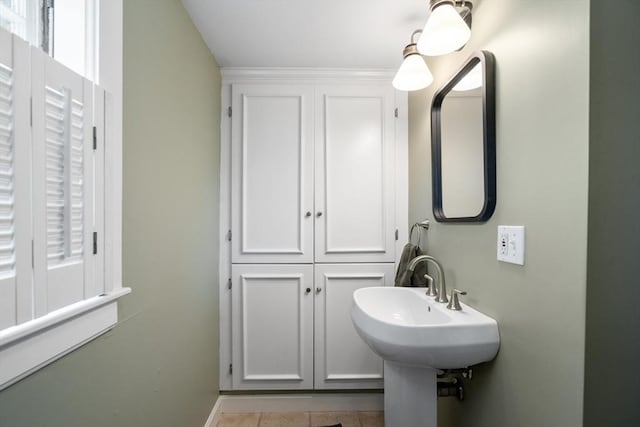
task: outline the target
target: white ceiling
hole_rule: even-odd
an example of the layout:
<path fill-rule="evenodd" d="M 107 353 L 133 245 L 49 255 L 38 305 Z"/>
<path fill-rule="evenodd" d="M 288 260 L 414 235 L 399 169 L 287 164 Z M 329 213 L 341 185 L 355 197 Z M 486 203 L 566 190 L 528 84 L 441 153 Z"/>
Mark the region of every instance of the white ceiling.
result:
<path fill-rule="evenodd" d="M 412 31 L 423 27 L 428 15 L 427 0 L 182 0 L 193 21 L 221 67 L 318 67 L 341 68 L 379 68 L 396 69 L 402 61 L 402 50 L 409 41 Z"/>

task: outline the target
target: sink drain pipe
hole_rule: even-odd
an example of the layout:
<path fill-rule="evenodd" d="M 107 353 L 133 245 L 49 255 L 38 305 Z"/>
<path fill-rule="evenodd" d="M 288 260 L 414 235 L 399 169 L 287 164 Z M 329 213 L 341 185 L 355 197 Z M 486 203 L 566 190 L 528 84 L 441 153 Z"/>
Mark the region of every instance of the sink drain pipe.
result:
<path fill-rule="evenodd" d="M 437 378 L 437 393 L 438 397 L 455 397 L 460 401 L 464 401 L 464 384 L 463 379 L 471 380 L 472 376 L 472 370 L 468 368 L 464 369 L 448 370 L 439 371 Z"/>

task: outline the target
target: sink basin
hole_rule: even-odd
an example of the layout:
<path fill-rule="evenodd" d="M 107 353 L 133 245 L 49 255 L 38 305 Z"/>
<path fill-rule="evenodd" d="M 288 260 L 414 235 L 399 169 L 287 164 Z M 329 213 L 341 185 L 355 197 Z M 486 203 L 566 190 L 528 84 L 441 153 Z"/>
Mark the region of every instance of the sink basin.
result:
<path fill-rule="evenodd" d="M 422 366 L 440 369 L 448 369 L 463 368 L 493 359 L 497 353 L 499 346 L 498 326 L 495 320 L 462 303 L 462 311 L 455 311 L 447 309 L 445 304 L 435 302 L 433 298 L 426 296 L 424 288 L 380 287 L 369 287 L 356 290 L 353 295 L 352 319 L 358 333 L 371 349 L 385 360 L 413 366 Z"/>
<path fill-rule="evenodd" d="M 384 386 L 385 426 L 437 427 L 437 369 L 450 369 L 463 368 L 493 359 L 499 348 L 498 322 L 461 302 L 462 311 L 454 311 L 426 296 L 424 288 L 380 287 L 369 287 L 356 290 L 353 295 L 352 319 L 357 332 L 373 351 L 384 359 Z"/>

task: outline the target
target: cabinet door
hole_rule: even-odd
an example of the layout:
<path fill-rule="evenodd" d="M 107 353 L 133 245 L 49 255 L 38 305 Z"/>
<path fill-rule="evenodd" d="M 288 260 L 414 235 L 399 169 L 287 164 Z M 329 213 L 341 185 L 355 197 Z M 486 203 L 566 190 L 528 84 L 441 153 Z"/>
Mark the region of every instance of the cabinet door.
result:
<path fill-rule="evenodd" d="M 309 263 L 313 261 L 313 130 L 313 90 L 311 86 L 291 85 L 278 85 L 234 84 L 232 88 L 232 244 L 232 263 Z"/>
<path fill-rule="evenodd" d="M 377 286 L 391 286 L 393 282 L 394 264 L 325 264 L 315 266 L 315 283 L 316 287 L 315 304 L 315 389 L 367 388 L 383 388 L 383 360 L 374 354 L 357 333 L 352 323 L 351 314 L 353 292 L 359 288 Z"/>
<path fill-rule="evenodd" d="M 316 189 L 315 198 L 316 218 L 315 262 L 393 262 L 395 233 L 394 212 L 394 94 L 391 85 L 365 85 L 339 86 L 320 86 L 316 93 Z"/>
<path fill-rule="evenodd" d="M 313 267 L 309 265 L 232 265 L 233 284 L 232 291 L 232 352 L 233 368 L 232 373 L 234 389 L 312 389 L 313 382 Z"/>

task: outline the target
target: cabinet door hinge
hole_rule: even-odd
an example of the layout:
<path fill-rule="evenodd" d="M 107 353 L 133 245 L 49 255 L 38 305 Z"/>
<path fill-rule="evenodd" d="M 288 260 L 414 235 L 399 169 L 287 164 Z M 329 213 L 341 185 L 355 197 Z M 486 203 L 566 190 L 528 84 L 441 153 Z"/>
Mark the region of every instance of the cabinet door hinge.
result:
<path fill-rule="evenodd" d="M 230 241 L 232 241 L 232 231 L 230 230 L 228 230 L 227 236 L 227 240 Z"/>
<path fill-rule="evenodd" d="M 395 118 L 398 118 L 399 116 L 399 112 L 398 108 L 395 108 L 394 114 Z"/>
<path fill-rule="evenodd" d="M 96 255 L 98 252 L 98 234 L 97 232 L 93 232 L 93 255 Z"/>
<path fill-rule="evenodd" d="M 230 105 L 228 108 L 228 117 L 232 117 L 232 108 Z"/>
<path fill-rule="evenodd" d="M 233 369 L 232 364 L 229 364 L 229 374 L 232 375 L 233 371 Z"/>
<path fill-rule="evenodd" d="M 228 280 L 228 289 L 231 290 L 232 288 L 232 280 L 230 277 Z"/>
<path fill-rule="evenodd" d="M 29 101 L 30 117 L 30 127 L 33 127 L 33 100 L 31 96 Z"/>
<path fill-rule="evenodd" d="M 395 239 L 396 241 L 399 240 L 399 231 L 397 228 L 395 231 Z"/>
<path fill-rule="evenodd" d="M 93 126 L 93 136 L 92 134 L 93 140 L 93 150 L 95 151 L 97 148 L 97 127 L 95 126 Z"/>

